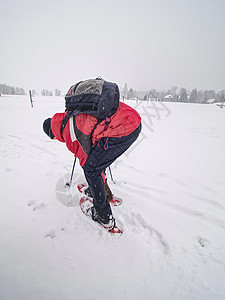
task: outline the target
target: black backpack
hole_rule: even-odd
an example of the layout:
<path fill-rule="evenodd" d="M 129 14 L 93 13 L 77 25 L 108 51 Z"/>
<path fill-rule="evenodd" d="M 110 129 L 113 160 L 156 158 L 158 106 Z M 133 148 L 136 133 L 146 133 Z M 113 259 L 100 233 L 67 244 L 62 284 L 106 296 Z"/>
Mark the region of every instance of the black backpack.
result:
<path fill-rule="evenodd" d="M 119 100 L 120 98 L 119 89 L 116 83 L 109 82 L 102 79 L 103 78 L 97 77 L 99 78 L 81 81 L 70 87 L 70 88 L 65 97 L 65 105 L 67 113 L 63 121 L 61 130 L 63 131 L 70 117 L 74 116 L 79 113 L 85 113 L 93 115 L 97 118 L 97 124 L 104 120 L 109 123 L 109 118 L 116 112 L 119 106 Z"/>

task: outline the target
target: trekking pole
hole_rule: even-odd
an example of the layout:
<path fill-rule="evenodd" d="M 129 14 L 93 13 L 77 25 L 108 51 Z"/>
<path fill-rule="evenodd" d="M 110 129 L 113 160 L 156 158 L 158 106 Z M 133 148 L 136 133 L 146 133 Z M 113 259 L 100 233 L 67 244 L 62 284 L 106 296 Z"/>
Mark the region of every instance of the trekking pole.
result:
<path fill-rule="evenodd" d="M 72 183 L 72 180 L 75 167 L 76 161 L 76 157 L 75 157 L 73 165 L 71 174 L 70 181 L 65 184 L 66 186 L 70 187 Z"/>
<path fill-rule="evenodd" d="M 111 170 L 111 169 L 110 165 L 109 168 L 108 166 L 109 170 L 112 182 L 115 184 L 115 182 L 114 182 Z"/>

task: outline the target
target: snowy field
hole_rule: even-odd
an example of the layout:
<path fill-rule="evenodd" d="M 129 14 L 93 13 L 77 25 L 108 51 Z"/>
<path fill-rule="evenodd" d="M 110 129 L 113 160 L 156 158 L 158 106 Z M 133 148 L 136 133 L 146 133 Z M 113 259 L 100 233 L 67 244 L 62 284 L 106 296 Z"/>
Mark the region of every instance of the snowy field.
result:
<path fill-rule="evenodd" d="M 64 99 L 59 97 L 35 97 L 34 108 L 31 108 L 28 96 L 1 96 L 0 101 L 0 157 L 1 162 L 0 235 L 0 300 L 41 300 L 108 299 L 135 299 L 172 300 L 195 299 L 214 300 L 225 299 L 225 111 L 214 105 L 208 105 L 169 103 L 138 103 L 131 101 L 127 103 L 136 108 L 142 116 L 143 124 L 142 133 L 135 145 L 111 167 L 115 183 L 109 179 L 109 185 L 115 194 L 123 199 L 123 206 L 113 208 L 114 215 L 125 233 L 120 237 L 115 238 L 87 220 L 78 207 L 78 196 L 75 187 L 68 191 L 63 188 L 64 182 L 70 175 L 74 158 L 62 142 L 51 141 L 42 131 L 42 122 L 46 118 L 64 110 Z M 74 185 L 83 180 L 82 170 L 77 162 L 75 170 Z"/>

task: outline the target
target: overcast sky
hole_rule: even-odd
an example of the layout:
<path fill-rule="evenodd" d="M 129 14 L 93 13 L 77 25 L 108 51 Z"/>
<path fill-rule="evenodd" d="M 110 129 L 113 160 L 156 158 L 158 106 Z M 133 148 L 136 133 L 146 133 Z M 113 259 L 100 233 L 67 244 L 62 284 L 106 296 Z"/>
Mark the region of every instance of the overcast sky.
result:
<path fill-rule="evenodd" d="M 59 88 L 65 93 L 71 84 L 81 80 L 101 76 L 106 80 L 117 82 L 122 88 L 126 83 L 135 90 L 168 89 L 173 86 L 183 87 L 189 89 L 214 89 L 218 91 L 225 89 L 225 0 L 92 0 L 32 0 L 0 0 L 0 83 L 5 83 L 27 89 L 50 89 Z"/>

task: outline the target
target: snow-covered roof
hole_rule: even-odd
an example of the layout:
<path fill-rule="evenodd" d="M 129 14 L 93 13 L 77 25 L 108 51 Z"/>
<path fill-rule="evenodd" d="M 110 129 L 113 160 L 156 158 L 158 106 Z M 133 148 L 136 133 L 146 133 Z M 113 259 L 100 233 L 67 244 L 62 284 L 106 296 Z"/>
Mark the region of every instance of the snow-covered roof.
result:
<path fill-rule="evenodd" d="M 163 98 L 168 99 L 174 98 L 170 93 L 169 95 L 167 95 Z"/>
<path fill-rule="evenodd" d="M 217 100 L 215 99 L 210 99 L 206 102 L 210 104 L 211 104 L 215 102 Z"/>

